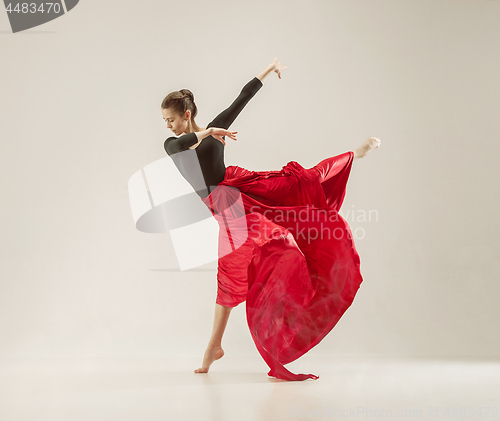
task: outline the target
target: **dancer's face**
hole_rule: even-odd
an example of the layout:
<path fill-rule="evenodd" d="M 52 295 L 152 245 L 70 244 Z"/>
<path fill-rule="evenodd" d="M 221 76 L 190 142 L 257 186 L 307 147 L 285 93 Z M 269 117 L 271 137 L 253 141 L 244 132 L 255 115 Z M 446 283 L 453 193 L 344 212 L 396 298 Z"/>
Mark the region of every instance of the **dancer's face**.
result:
<path fill-rule="evenodd" d="M 179 136 L 187 131 L 189 125 L 190 111 L 188 110 L 184 116 L 182 116 L 174 112 L 170 109 L 162 109 L 162 115 L 167 124 L 167 128 L 171 130 L 176 136 Z"/>

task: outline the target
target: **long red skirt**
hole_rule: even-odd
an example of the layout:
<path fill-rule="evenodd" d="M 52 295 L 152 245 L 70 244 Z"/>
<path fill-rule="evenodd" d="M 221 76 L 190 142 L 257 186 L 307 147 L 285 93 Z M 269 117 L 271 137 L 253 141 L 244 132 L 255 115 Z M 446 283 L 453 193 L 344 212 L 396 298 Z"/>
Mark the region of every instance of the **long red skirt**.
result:
<path fill-rule="evenodd" d="M 318 379 L 314 374 L 293 374 L 283 366 L 297 359 L 321 341 L 333 328 L 351 304 L 362 281 L 359 258 L 348 223 L 338 213 L 343 201 L 354 155 L 351 151 L 321 161 L 309 170 L 292 160 L 279 171 L 252 171 L 236 166 L 227 167 L 224 180 L 206 197 L 202 199 L 219 223 L 218 266 L 218 290 L 216 303 L 231 308 L 246 300 L 246 316 L 252 337 L 259 352 L 270 368 L 268 375 L 285 380 Z"/>

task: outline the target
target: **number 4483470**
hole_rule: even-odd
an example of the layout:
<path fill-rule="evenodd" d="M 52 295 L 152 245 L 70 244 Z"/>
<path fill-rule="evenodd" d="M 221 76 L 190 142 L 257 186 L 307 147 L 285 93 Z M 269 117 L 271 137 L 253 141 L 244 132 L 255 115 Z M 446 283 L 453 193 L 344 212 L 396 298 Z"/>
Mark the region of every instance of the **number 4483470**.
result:
<path fill-rule="evenodd" d="M 37 8 L 37 4 L 33 3 L 9 3 L 6 8 L 7 12 L 10 13 L 54 13 L 58 14 L 61 10 L 61 3 L 41 3 Z"/>

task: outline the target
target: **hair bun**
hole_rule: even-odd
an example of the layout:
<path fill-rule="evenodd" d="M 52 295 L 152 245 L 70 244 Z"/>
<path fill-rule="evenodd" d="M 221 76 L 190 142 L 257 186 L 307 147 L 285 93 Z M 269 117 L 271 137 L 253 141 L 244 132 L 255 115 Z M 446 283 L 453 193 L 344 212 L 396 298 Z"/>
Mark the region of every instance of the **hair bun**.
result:
<path fill-rule="evenodd" d="M 184 98 L 189 98 L 193 103 L 194 101 L 194 96 L 192 92 L 190 90 L 186 89 L 182 89 L 180 92 L 182 93 Z"/>

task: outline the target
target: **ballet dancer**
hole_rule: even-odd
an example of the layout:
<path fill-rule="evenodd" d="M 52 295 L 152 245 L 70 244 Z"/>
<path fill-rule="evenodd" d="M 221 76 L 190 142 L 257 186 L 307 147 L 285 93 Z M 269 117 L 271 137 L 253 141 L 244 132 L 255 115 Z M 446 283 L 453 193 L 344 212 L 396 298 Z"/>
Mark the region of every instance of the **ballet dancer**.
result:
<path fill-rule="evenodd" d="M 200 367 L 194 373 L 207 373 L 212 363 L 223 357 L 222 339 L 232 308 L 246 300 L 247 320 L 254 342 L 270 369 L 269 376 L 289 380 L 318 379 L 314 374 L 292 374 L 283 365 L 295 360 L 317 344 L 335 325 L 352 302 L 362 280 L 359 265 L 359 259 L 348 224 L 338 213 L 345 194 L 346 185 L 353 161 L 364 157 L 380 146 L 380 138 L 370 137 L 356 149 L 325 159 L 308 170 L 293 160 L 279 171 L 252 171 L 236 166 L 225 166 L 224 159 L 225 136 L 237 141 L 237 132 L 228 129 L 249 101 L 259 90 L 268 76 L 275 72 L 280 80 L 285 67 L 275 57 L 273 62 L 245 85 L 234 102 L 205 127 L 200 127 L 195 121 L 197 110 L 192 92 L 187 89 L 172 92 L 164 98 L 161 104 L 161 114 L 174 136 L 165 139 L 164 148 L 182 174 L 219 222 L 227 244 L 236 234 L 236 228 L 228 229 L 230 223 L 245 220 L 245 241 L 242 246 L 229 252 L 219 253 L 217 281 L 218 285 L 212 333 Z M 341 238 L 303 239 L 292 230 L 319 229 L 315 217 L 320 219 L 322 231 L 345 233 Z M 223 215 L 229 203 L 233 203 L 242 197 L 244 209 L 228 223 L 227 215 Z M 303 223 L 292 217 L 283 219 L 283 210 L 308 212 L 308 219 Z"/>

